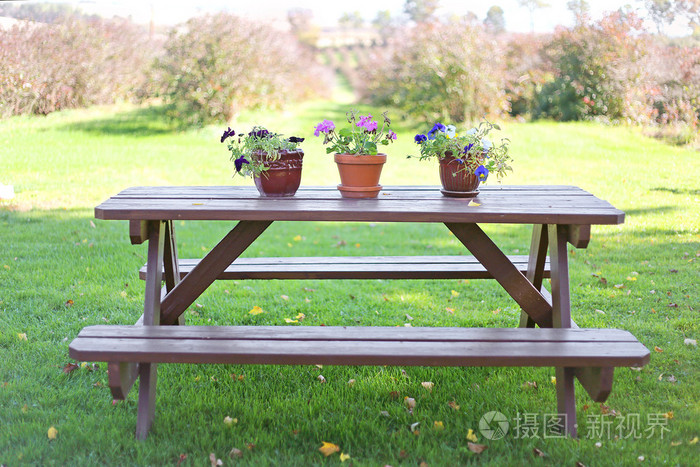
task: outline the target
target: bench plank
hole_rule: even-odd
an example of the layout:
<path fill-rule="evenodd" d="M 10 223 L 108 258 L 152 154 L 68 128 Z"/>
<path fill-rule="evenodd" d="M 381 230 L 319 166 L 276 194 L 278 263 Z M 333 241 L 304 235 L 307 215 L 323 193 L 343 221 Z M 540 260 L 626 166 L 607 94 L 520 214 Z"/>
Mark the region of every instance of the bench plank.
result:
<path fill-rule="evenodd" d="M 200 333 L 200 338 L 185 337 L 190 331 L 196 331 L 197 326 L 184 326 L 168 329 L 164 338 L 157 332 L 164 329 L 145 327 L 133 327 L 134 335 L 130 337 L 88 337 L 89 333 L 79 335 L 70 345 L 70 357 L 82 360 L 115 361 L 133 361 L 155 363 L 290 364 L 367 365 L 449 366 L 530 366 L 595 367 L 640 366 L 649 361 L 649 351 L 636 340 L 630 341 L 627 331 L 619 331 L 622 340 L 603 341 L 585 338 L 594 335 L 589 331 L 608 331 L 608 336 L 615 336 L 617 330 L 541 329 L 503 329 L 489 328 L 491 340 L 478 337 L 479 332 L 488 329 L 459 328 L 437 329 L 453 336 L 451 341 L 436 342 L 436 328 L 379 328 L 373 338 L 321 338 L 334 331 L 349 330 L 370 332 L 370 328 L 286 327 L 279 329 L 290 332 L 287 339 L 241 338 L 236 334 L 251 329 L 247 327 L 227 327 L 233 334 L 212 333 L 209 338 L 203 338 L 207 333 Z M 403 331 L 391 340 L 380 340 L 392 330 Z M 538 336 L 550 337 L 533 346 L 533 341 L 541 340 Z M 110 325 L 93 331 L 109 331 Z M 456 337 L 462 331 L 463 337 Z"/>
<path fill-rule="evenodd" d="M 473 256 L 419 256 L 415 257 L 391 256 L 348 256 L 346 257 L 295 257 L 273 258 L 238 258 L 216 279 L 223 280 L 266 279 L 488 279 L 493 277 Z M 199 259 L 180 259 L 178 263 L 181 278 L 183 278 L 199 263 Z M 527 271 L 528 256 L 516 255 L 507 257 L 524 275 Z M 551 277 L 548 259 L 544 266 L 544 278 Z M 142 266 L 139 273 L 141 279 L 145 279 L 146 266 Z"/>

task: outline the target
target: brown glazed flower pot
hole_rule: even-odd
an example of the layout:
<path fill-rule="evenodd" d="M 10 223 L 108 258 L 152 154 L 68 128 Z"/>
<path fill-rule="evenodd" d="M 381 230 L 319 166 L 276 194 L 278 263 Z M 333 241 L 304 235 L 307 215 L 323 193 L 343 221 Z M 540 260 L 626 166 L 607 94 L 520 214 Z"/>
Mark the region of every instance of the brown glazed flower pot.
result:
<path fill-rule="evenodd" d="M 477 189 L 480 182 L 479 178 L 470 171 L 464 169 L 464 164 L 457 161 L 457 159 L 451 156 L 446 156 L 439 159 L 439 171 L 441 183 L 443 188 L 441 192 L 444 196 L 453 197 L 463 197 L 467 198 L 474 197 L 479 193 Z"/>
<path fill-rule="evenodd" d="M 272 161 L 265 160 L 266 154 L 254 154 L 253 156 L 257 161 L 261 161 L 267 169 L 254 178 L 255 185 L 261 196 L 270 197 L 289 197 L 294 196 L 301 183 L 302 160 L 304 154 L 302 148 L 291 151 L 284 150 L 280 151 L 280 159 Z"/>
<path fill-rule="evenodd" d="M 334 159 L 337 164 L 340 176 L 341 183 L 338 187 L 342 197 L 351 198 L 376 198 L 382 187 L 379 185 L 379 181 L 382 169 L 387 157 L 386 154 L 368 155 L 335 154 Z"/>

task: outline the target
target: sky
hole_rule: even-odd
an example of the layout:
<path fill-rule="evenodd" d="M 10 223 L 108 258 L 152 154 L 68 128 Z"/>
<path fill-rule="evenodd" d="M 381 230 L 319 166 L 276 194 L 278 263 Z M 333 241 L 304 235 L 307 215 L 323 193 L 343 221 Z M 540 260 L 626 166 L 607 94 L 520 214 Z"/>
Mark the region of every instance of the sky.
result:
<path fill-rule="evenodd" d="M 134 21 L 147 24 L 152 16 L 156 24 L 173 25 L 199 14 L 223 11 L 260 20 L 285 21 L 287 10 L 294 8 L 302 8 L 312 10 L 315 24 L 323 27 L 334 26 L 342 13 L 359 11 L 367 21 L 372 21 L 379 10 L 389 10 L 393 18 L 402 14 L 405 0 L 355 0 L 351 2 L 328 0 L 293 0 L 289 1 L 271 0 L 202 0 L 198 1 L 166 0 L 71 0 L 67 2 L 79 7 L 85 12 L 96 13 L 106 16 L 131 16 Z M 527 32 L 531 30 L 530 14 L 528 10 L 520 6 L 518 0 L 440 0 L 441 7 L 438 14 L 445 15 L 464 15 L 470 11 L 476 14 L 480 21 L 484 19 L 489 8 L 495 5 L 500 6 L 505 12 L 506 29 L 515 32 Z M 573 16 L 566 6 L 567 0 L 548 0 L 550 7 L 539 10 L 534 16 L 534 27 L 536 32 L 550 32 L 558 25 L 572 26 Z M 607 11 L 613 11 L 628 4 L 642 16 L 646 15 L 640 0 L 589 0 L 592 19 L 598 19 Z M 677 25 L 666 32 L 671 35 L 684 35 L 685 31 L 682 25 Z"/>

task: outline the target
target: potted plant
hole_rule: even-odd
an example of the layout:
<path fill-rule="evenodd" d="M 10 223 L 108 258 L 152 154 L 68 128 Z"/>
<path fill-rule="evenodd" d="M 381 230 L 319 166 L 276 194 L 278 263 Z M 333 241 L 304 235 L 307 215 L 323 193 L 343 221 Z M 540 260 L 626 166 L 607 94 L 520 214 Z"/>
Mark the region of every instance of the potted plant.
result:
<path fill-rule="evenodd" d="M 438 122 L 425 134 L 417 134 L 414 139 L 416 143 L 420 145 L 420 160 L 435 158 L 440 162 L 440 177 L 442 185 L 442 195 L 452 197 L 473 197 L 477 195 L 480 182 L 485 182 L 490 173 L 495 173 L 499 179 L 506 175 L 507 170 L 513 171 L 509 164 L 511 159 L 508 153 L 509 139 L 503 139 L 496 146 L 487 136 L 493 130 L 501 130 L 498 125 L 483 120 L 478 127 L 470 129 L 462 134 L 458 134 L 454 125 L 444 125 Z"/>
<path fill-rule="evenodd" d="M 251 131 L 246 134 L 237 134 L 230 127 L 224 132 L 221 138 L 223 144 L 228 138 L 228 146 L 235 169 L 234 175 L 252 176 L 256 187 L 262 196 L 273 197 L 293 197 L 300 185 L 303 155 L 303 150 L 297 146 L 305 139 L 294 136 L 287 138 L 280 134 L 271 132 L 261 126 L 254 126 Z"/>
<path fill-rule="evenodd" d="M 391 123 L 385 111 L 383 115 L 383 121 L 380 129 L 378 122 L 372 119 L 372 115 L 363 116 L 352 110 L 346 114 L 349 126 L 336 131 L 336 125 L 331 120 L 324 120 L 315 127 L 314 136 L 324 135 L 323 144 L 330 146 L 325 149 L 328 154 L 335 153 L 334 159 L 338 167 L 341 183 L 337 186 L 342 196 L 348 198 L 376 198 L 382 187 L 378 184 L 382 169 L 386 159 L 386 154 L 378 153 L 378 145 L 388 145 L 398 138 L 395 133 L 389 129 Z"/>

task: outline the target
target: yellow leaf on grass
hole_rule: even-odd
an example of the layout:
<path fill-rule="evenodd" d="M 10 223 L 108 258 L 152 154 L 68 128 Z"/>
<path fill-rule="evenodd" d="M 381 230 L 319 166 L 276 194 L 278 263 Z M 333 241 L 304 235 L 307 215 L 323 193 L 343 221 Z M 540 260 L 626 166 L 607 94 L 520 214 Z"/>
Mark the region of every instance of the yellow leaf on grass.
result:
<path fill-rule="evenodd" d="M 434 429 L 440 431 L 444 430 L 444 423 L 441 421 L 434 421 Z"/>
<path fill-rule="evenodd" d="M 627 278 L 626 279 L 630 281 L 636 281 L 637 279 L 637 277 L 631 276 L 627 276 Z"/>
<path fill-rule="evenodd" d="M 254 306 L 249 312 L 249 314 L 253 315 L 257 315 L 265 312 L 258 306 Z"/>
<path fill-rule="evenodd" d="M 26 333 L 18 333 L 17 336 L 19 340 L 22 340 L 27 341 L 27 337 Z"/>
<path fill-rule="evenodd" d="M 434 383 L 432 382 L 422 382 L 421 384 L 424 388 L 430 392 L 431 392 L 434 386 Z"/>
<path fill-rule="evenodd" d="M 456 290 L 451 290 L 451 294 L 454 298 L 455 297 L 459 296 L 459 292 L 455 291 Z"/>
<path fill-rule="evenodd" d="M 452 409 L 456 411 L 460 409 L 460 405 L 457 404 L 456 401 L 452 400 L 454 401 L 450 401 L 448 404 Z"/>
<path fill-rule="evenodd" d="M 286 318 L 284 319 L 286 323 L 290 324 L 295 323 L 299 323 L 299 320 L 293 320 L 289 318 Z"/>
<path fill-rule="evenodd" d="M 305 314 L 303 313 L 297 313 L 299 314 L 295 316 L 295 319 L 300 320 L 301 320 L 305 318 Z"/>
<path fill-rule="evenodd" d="M 345 462 L 346 460 L 350 459 L 350 456 L 344 453 L 341 453 L 339 457 L 339 458 L 341 462 Z"/>
<path fill-rule="evenodd" d="M 231 425 L 237 424 L 238 420 L 237 418 L 231 418 L 230 416 L 226 416 L 224 419 L 224 424 L 228 426 L 233 426 Z"/>
<path fill-rule="evenodd" d="M 478 439 L 476 435 L 474 433 L 473 429 L 470 428 L 469 430 L 468 428 L 468 432 L 466 436 L 466 439 L 469 441 L 475 442 L 479 440 Z"/>
<path fill-rule="evenodd" d="M 675 416 L 674 415 L 673 411 L 669 411 L 669 412 L 663 414 L 663 417 L 667 419 L 671 419 Z"/>
<path fill-rule="evenodd" d="M 56 439 L 58 432 L 58 431 L 55 427 L 51 426 L 48 430 L 47 435 L 50 440 Z"/>
<path fill-rule="evenodd" d="M 556 383 L 557 381 L 555 376 L 551 376 L 550 379 L 551 383 L 556 385 Z"/>
<path fill-rule="evenodd" d="M 298 242 L 302 240 L 302 236 L 301 235 L 297 235 L 292 239 L 296 242 Z"/>
<path fill-rule="evenodd" d="M 696 436 L 687 443 L 690 445 L 694 445 L 698 443 L 699 438 Z"/>
<path fill-rule="evenodd" d="M 327 442 L 323 441 L 322 445 L 319 449 L 319 450 L 323 455 L 327 457 L 335 453 L 340 451 L 340 450 L 339 446 L 332 443 Z"/>

